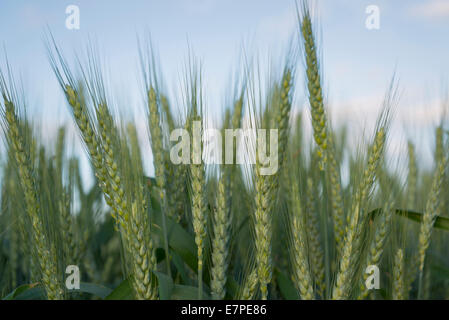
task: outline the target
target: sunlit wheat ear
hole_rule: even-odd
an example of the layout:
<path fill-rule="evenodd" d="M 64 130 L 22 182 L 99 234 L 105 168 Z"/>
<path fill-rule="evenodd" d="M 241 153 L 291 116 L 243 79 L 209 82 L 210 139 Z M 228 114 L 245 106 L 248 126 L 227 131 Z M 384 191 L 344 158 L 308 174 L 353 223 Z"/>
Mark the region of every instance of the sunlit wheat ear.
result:
<path fill-rule="evenodd" d="M 124 173 L 120 169 L 116 159 L 120 154 L 114 144 L 114 138 L 119 139 L 117 131 L 114 131 L 114 123 L 105 101 L 96 101 L 95 105 L 100 135 L 101 134 L 104 163 L 108 173 L 108 182 L 111 190 L 113 207 L 119 215 L 125 217 L 126 224 L 122 229 L 124 235 L 124 239 L 128 249 L 134 273 L 134 279 L 133 286 L 138 299 L 156 299 L 157 295 L 152 286 L 152 272 L 156 266 L 153 264 L 154 258 L 153 246 L 149 235 L 149 226 L 145 201 L 144 203 L 143 188 L 139 183 L 140 189 L 136 190 L 137 194 L 133 195 L 132 192 L 125 194 L 125 182 L 122 177 Z M 134 199 L 131 206 L 128 201 L 131 197 Z M 126 153 L 120 153 L 123 157 Z M 132 170 L 139 170 L 136 167 Z M 129 217 L 131 213 L 131 220 Z"/>
<path fill-rule="evenodd" d="M 326 151 L 328 146 L 327 123 L 323 99 L 323 94 L 321 85 L 320 72 L 314 33 L 310 13 L 305 2 L 301 18 L 301 31 L 303 43 L 306 67 L 308 95 L 313 129 L 313 136 L 318 147 L 317 151 L 321 161 L 321 169 L 323 169 L 327 159 Z"/>
<path fill-rule="evenodd" d="M 212 262 L 213 266 L 211 272 L 212 276 L 211 285 L 211 291 L 214 299 L 223 299 L 225 295 L 225 287 L 227 276 L 229 248 L 231 219 L 230 214 L 230 208 L 228 207 L 226 194 L 229 188 L 229 180 L 224 168 L 218 183 L 217 206 L 215 211 L 214 224 L 214 234 L 212 242 Z"/>
<path fill-rule="evenodd" d="M 334 221 L 334 233 L 338 252 L 340 252 L 343 244 L 344 230 L 345 227 L 344 218 L 342 191 L 340 176 L 340 170 L 335 156 L 335 152 L 331 137 L 328 132 L 328 126 L 321 81 L 320 69 L 314 32 L 310 12 L 307 6 L 307 2 L 303 2 L 302 16 L 300 17 L 302 40 L 306 69 L 307 85 L 314 139 L 317 145 L 317 153 L 320 159 L 319 167 L 323 171 L 327 163 L 330 183 L 329 189 L 331 194 L 332 213 Z"/>
<path fill-rule="evenodd" d="M 96 107 L 97 118 L 99 126 L 98 130 L 102 140 L 101 147 L 102 145 L 104 163 L 103 164 L 108 174 L 107 183 L 108 184 L 112 200 L 113 209 L 123 221 L 123 225 L 128 222 L 130 209 L 128 201 L 125 195 L 125 191 L 123 187 L 123 179 L 120 174 L 116 156 L 116 151 L 110 138 L 112 135 L 112 122 L 109 117 L 109 113 L 108 108 L 105 102 L 100 102 Z"/>
<path fill-rule="evenodd" d="M 307 236 L 305 222 L 301 205 L 298 182 L 293 180 L 293 188 L 291 197 L 293 214 L 291 218 L 292 234 L 292 248 L 293 278 L 300 294 L 301 299 L 306 300 L 310 300 L 314 299 L 314 294 L 312 278 L 310 270 L 307 248 Z"/>
<path fill-rule="evenodd" d="M 395 300 L 404 300 L 404 254 L 402 249 L 398 249 L 396 253 L 394 258 L 393 271 L 393 284 L 392 299 Z"/>
<path fill-rule="evenodd" d="M 84 99 L 80 95 L 73 87 L 66 84 L 64 88 L 67 100 L 72 110 L 73 115 L 89 154 L 90 158 L 95 170 L 95 174 L 99 182 L 99 184 L 105 196 L 106 203 L 114 210 L 113 216 L 117 223 L 123 227 L 126 227 L 126 217 L 124 212 L 117 212 L 113 202 L 113 196 L 109 178 L 106 166 L 103 165 L 103 160 L 100 136 L 96 134 L 91 118 L 89 115 Z"/>
<path fill-rule="evenodd" d="M 7 85 L 2 74 L 0 72 L 0 88 L 4 101 L 4 110 L 2 107 L 3 128 L 8 142 L 13 148 L 18 169 L 19 177 L 24 194 L 26 206 L 26 210 L 31 221 L 33 233 L 34 247 L 37 252 L 38 261 L 42 277 L 42 282 L 46 291 L 48 299 L 53 300 L 63 299 L 63 291 L 59 276 L 55 246 L 49 242 L 41 215 L 38 198 L 36 191 L 35 182 L 33 178 L 32 165 L 30 161 L 30 157 L 29 150 L 26 146 L 23 139 L 23 133 L 20 129 L 20 121 L 16 113 L 16 108 L 14 104 L 11 100 Z"/>
<path fill-rule="evenodd" d="M 100 71 L 97 67 L 98 62 L 94 56 L 89 57 L 89 66 L 86 71 L 82 69 L 83 77 L 84 82 L 81 83 L 76 81 L 60 50 L 52 38 L 47 45 L 50 62 L 53 70 L 64 93 L 75 121 L 87 150 L 97 178 L 99 185 L 103 192 L 106 202 L 113 210 L 112 214 L 118 226 L 126 230 L 128 210 L 123 210 L 123 204 L 120 198 L 123 196 L 118 188 L 112 186 L 111 182 L 116 186 L 119 184 L 115 178 L 110 179 L 110 174 L 115 172 L 108 172 L 108 167 L 115 171 L 117 169 L 112 160 L 107 163 L 103 146 L 103 141 L 106 142 L 109 149 L 115 140 L 114 135 L 116 134 L 115 130 L 112 126 L 111 117 L 107 108 L 100 109 L 103 105 L 105 93 Z M 97 117 L 99 110 L 102 118 L 98 124 L 102 132 L 98 132 L 94 122 L 93 117 L 89 110 L 84 90 L 86 88 L 92 99 L 97 111 Z M 114 157 L 109 154 L 107 156 L 115 161 Z M 106 137 L 103 136 L 107 132 Z"/>

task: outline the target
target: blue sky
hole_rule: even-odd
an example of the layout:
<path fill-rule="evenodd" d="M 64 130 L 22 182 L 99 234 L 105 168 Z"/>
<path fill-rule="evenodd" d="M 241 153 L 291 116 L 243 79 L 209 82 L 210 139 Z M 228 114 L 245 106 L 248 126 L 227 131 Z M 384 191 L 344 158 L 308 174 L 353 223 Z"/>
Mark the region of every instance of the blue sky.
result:
<path fill-rule="evenodd" d="M 118 101 L 127 101 L 119 106 L 122 115 L 141 104 L 139 67 L 136 36 L 149 32 L 160 57 L 168 85 L 172 87 L 179 84 L 188 50 L 188 43 L 203 65 L 209 111 L 214 114 L 221 112 L 223 96 L 227 91 L 230 77 L 238 62 L 243 47 L 249 55 L 255 54 L 279 56 L 297 26 L 294 0 L 167 0 L 163 1 L 143 0 L 124 1 L 88 0 L 71 1 L 29 0 L 0 0 L 0 41 L 5 48 L 14 71 L 21 76 L 29 95 L 28 100 L 44 128 L 50 129 L 69 119 L 69 114 L 48 62 L 43 41 L 46 25 L 50 29 L 70 60 L 74 51 L 82 52 L 89 36 L 95 38 L 111 76 L 111 87 Z M 408 137 L 414 138 L 426 157 L 432 150 L 432 135 L 429 128 L 437 123 L 440 116 L 440 105 L 449 72 L 449 0 L 410 0 L 406 1 L 372 0 L 317 0 L 315 6 L 316 18 L 319 22 L 324 78 L 331 114 L 336 123 L 347 122 L 352 130 L 362 130 L 374 121 L 384 93 L 395 69 L 402 94 L 396 117 L 397 128 L 391 148 L 399 150 Z M 66 7 L 72 4 L 80 8 L 80 30 L 69 30 L 65 27 Z M 380 10 L 380 30 L 370 30 L 365 27 L 367 5 L 377 5 Z M 302 90 L 297 90 L 298 109 L 304 100 Z M 302 88 L 302 75 L 300 67 L 298 88 Z"/>

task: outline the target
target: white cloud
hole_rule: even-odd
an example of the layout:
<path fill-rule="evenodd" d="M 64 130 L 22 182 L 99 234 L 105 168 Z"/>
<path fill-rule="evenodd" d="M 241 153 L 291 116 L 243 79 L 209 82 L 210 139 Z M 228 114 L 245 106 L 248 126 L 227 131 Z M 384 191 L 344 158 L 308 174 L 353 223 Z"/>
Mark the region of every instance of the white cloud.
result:
<path fill-rule="evenodd" d="M 413 16 L 431 18 L 442 18 L 449 17 L 449 1 L 445 0 L 433 0 L 431 1 L 427 1 L 423 3 L 411 7 L 410 12 Z"/>

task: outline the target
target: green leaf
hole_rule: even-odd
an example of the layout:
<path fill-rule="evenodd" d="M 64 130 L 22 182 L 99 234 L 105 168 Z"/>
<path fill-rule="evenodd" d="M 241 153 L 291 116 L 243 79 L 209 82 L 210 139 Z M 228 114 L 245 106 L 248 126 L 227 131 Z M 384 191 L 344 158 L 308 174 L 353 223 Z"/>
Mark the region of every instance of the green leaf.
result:
<path fill-rule="evenodd" d="M 297 300 L 300 298 L 299 297 L 298 293 L 291 280 L 278 269 L 276 268 L 274 271 L 276 276 L 280 291 L 285 300 Z"/>
<path fill-rule="evenodd" d="M 230 299 L 235 299 L 233 298 L 237 297 L 240 287 L 239 283 L 232 278 L 230 277 L 228 277 L 226 284 L 226 295 L 229 296 Z"/>
<path fill-rule="evenodd" d="M 395 214 L 402 217 L 409 219 L 416 222 L 421 223 L 423 219 L 423 213 L 413 211 L 409 210 L 399 209 L 395 209 Z M 435 220 L 434 227 L 435 228 L 447 231 L 449 231 L 449 218 L 444 217 L 440 216 L 437 216 Z M 382 213 L 382 209 L 378 207 L 378 209 L 373 210 L 368 214 L 374 216 Z"/>
<path fill-rule="evenodd" d="M 121 282 L 110 294 L 105 297 L 105 300 L 133 300 L 134 298 L 134 294 L 131 282 L 132 280 L 131 276 Z"/>
<path fill-rule="evenodd" d="M 91 283 L 87 283 L 81 282 L 80 285 L 80 289 L 71 291 L 69 292 L 79 292 L 88 293 L 98 297 L 102 299 L 104 299 L 111 294 L 113 290 L 102 285 Z"/>
<path fill-rule="evenodd" d="M 196 287 L 181 285 L 175 285 L 170 277 L 162 273 L 158 272 L 154 272 L 158 280 L 158 284 L 159 294 L 161 300 L 183 300 L 187 299 L 190 300 L 194 300 L 198 299 L 198 288 Z M 130 300 L 135 299 L 131 281 L 131 277 L 127 278 L 104 299 L 108 300 Z M 203 299 L 210 299 L 209 295 L 203 292 Z"/>
<path fill-rule="evenodd" d="M 46 299 L 46 293 L 42 285 L 37 283 L 33 284 L 27 284 L 23 285 L 18 288 L 15 289 L 15 293 L 11 296 L 7 295 L 11 297 L 6 300 L 41 300 Z"/>
<path fill-rule="evenodd" d="M 170 248 L 175 251 L 190 268 L 196 272 L 197 268 L 197 251 L 193 236 L 191 235 L 181 226 L 170 218 L 166 217 L 166 223 L 168 236 L 168 240 Z M 153 217 L 154 218 L 153 222 L 154 226 L 153 230 L 162 238 L 162 217 L 160 211 L 155 210 Z"/>
<path fill-rule="evenodd" d="M 191 280 L 188 276 L 186 270 L 185 265 L 181 257 L 175 252 L 175 251 L 171 253 L 172 257 L 172 260 L 184 284 L 189 285 L 191 284 Z"/>
<path fill-rule="evenodd" d="M 187 286 L 183 285 L 174 285 L 174 286 L 171 297 L 172 300 L 197 300 L 198 298 L 198 287 Z M 203 293 L 203 299 L 208 300 L 210 300 L 210 298 L 204 291 Z"/>
<path fill-rule="evenodd" d="M 173 281 L 170 277 L 162 273 L 158 272 L 153 272 L 156 276 L 158 280 L 158 284 L 159 298 L 161 300 L 170 300 L 174 286 Z"/>
<path fill-rule="evenodd" d="M 13 300 L 25 292 L 33 288 L 38 286 L 39 284 L 35 283 L 37 284 L 24 284 L 18 287 L 11 292 L 2 299 L 3 300 Z"/>

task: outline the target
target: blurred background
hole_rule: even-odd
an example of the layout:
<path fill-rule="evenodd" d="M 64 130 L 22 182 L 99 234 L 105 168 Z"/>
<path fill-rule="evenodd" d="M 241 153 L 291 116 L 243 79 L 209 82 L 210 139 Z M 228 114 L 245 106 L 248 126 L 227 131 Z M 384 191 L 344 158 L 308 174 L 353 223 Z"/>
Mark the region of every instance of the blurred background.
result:
<path fill-rule="evenodd" d="M 138 121 L 142 143 L 147 143 L 144 117 L 140 116 L 144 108 L 137 38 L 150 34 L 155 49 L 160 59 L 165 81 L 175 99 L 178 95 L 190 50 L 202 62 L 204 92 L 210 117 L 219 117 L 225 105 L 226 97 L 232 87 L 232 76 L 246 58 L 258 56 L 260 65 L 281 59 L 292 41 L 294 46 L 298 43 L 297 30 L 296 5 L 294 0 L 271 1 L 267 0 L 176 0 L 156 1 L 152 0 L 114 1 L 98 0 L 62 1 L 0 0 L 0 41 L 3 48 L 0 61 L 3 66 L 6 52 L 15 76 L 23 82 L 29 109 L 28 114 L 38 121 L 46 137 L 53 137 L 59 125 L 72 123 L 61 91 L 48 61 L 44 38 L 51 32 L 70 63 L 75 62 L 76 53 L 82 56 L 90 42 L 95 44 L 107 71 L 109 92 L 113 95 L 118 115 Z M 319 22 L 323 72 L 327 101 L 331 112 L 333 127 L 346 124 L 355 146 L 367 132 L 368 137 L 394 73 L 398 79 L 400 98 L 391 135 L 389 153 L 396 161 L 406 160 L 406 141 L 410 139 L 415 142 L 423 166 L 430 166 L 432 161 L 434 126 L 441 121 L 447 94 L 449 63 L 449 0 L 411 0 L 407 1 L 369 0 L 321 0 L 313 1 L 315 19 Z M 304 93 L 302 60 L 298 60 L 298 75 L 300 79 L 295 96 L 295 110 L 301 110 L 307 101 Z M 74 4 L 79 8 L 80 28 L 71 30 L 66 27 L 66 7 Z M 366 21 L 370 14 L 366 12 L 367 7 L 375 5 L 379 10 L 379 29 L 367 29 Z M 149 146 L 145 155 L 148 173 L 153 174 L 151 151 Z M 80 145 L 73 130 L 74 151 L 79 150 Z M 88 166 L 85 158 L 83 167 Z"/>

